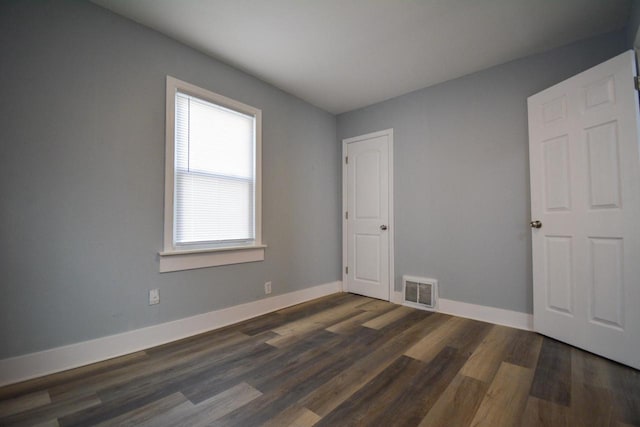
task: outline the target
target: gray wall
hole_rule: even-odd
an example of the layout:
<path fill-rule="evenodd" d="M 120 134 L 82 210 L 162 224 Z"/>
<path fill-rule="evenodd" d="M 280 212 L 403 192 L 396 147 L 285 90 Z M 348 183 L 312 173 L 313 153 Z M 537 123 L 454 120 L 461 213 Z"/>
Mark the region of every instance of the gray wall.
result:
<path fill-rule="evenodd" d="M 629 14 L 629 20 L 627 24 L 626 31 L 626 35 L 627 39 L 626 41 L 628 49 L 640 48 L 640 0 L 632 0 L 631 4 L 631 8 Z"/>
<path fill-rule="evenodd" d="M 0 193 L 3 199 L 0 208 L 0 359 L 161 323 L 263 298 L 263 282 L 273 280 L 273 295 L 341 279 L 340 199 L 340 149 L 336 142 L 336 118 L 254 78 L 225 65 L 150 30 L 84 1 L 42 2 L 13 1 L 0 3 L 0 92 L 4 96 L 0 108 Z M 163 223 L 165 79 L 167 74 L 260 108 L 263 112 L 263 215 L 264 241 L 269 245 L 264 262 L 159 274 L 157 252 L 162 248 Z M 147 290 L 160 288 L 161 304 L 147 307 Z"/>
<path fill-rule="evenodd" d="M 509 63 L 338 116 L 338 138 L 342 139 L 394 127 L 395 231 L 395 286 L 399 291 L 403 274 L 433 277 L 439 279 L 440 297 L 523 312 L 532 312 L 532 284 L 529 218 L 530 212 L 526 97 L 622 52 L 626 43 L 624 30 Z"/>

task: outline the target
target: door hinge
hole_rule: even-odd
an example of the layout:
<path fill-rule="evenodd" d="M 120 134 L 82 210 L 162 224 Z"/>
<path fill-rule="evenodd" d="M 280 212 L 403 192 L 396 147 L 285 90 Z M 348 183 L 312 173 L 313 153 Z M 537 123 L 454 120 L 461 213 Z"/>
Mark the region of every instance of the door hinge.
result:
<path fill-rule="evenodd" d="M 348 164 L 348 156 L 346 156 L 345 159 L 345 163 Z"/>
<path fill-rule="evenodd" d="M 345 219 L 348 219 L 348 211 L 346 211 L 345 214 Z"/>
<path fill-rule="evenodd" d="M 349 270 L 348 266 L 346 267 L 345 268 L 345 274 L 348 274 Z"/>
<path fill-rule="evenodd" d="M 640 91 L 640 76 L 635 76 L 634 79 L 634 86 L 637 91 Z"/>

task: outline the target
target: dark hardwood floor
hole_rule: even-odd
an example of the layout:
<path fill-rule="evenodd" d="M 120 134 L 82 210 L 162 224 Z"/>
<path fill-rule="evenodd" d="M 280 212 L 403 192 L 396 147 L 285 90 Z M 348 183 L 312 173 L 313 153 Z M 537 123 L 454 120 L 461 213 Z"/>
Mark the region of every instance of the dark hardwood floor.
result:
<path fill-rule="evenodd" d="M 640 372 L 530 332 L 431 312 L 422 311 L 350 294 L 335 294 L 222 329 L 112 360 L 0 388 L 0 426 L 26 425 L 67 426 L 75 425 L 216 426 L 344 426 L 353 425 L 390 426 L 610 426 L 640 425 Z"/>

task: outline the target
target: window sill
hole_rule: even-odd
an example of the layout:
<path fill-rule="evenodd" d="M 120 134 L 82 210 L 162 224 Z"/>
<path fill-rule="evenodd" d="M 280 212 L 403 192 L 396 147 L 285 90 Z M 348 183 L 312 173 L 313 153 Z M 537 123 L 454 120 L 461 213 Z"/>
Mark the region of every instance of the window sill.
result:
<path fill-rule="evenodd" d="M 263 261 L 266 245 L 253 245 L 251 246 L 243 246 L 208 249 L 201 249 L 181 251 L 168 251 L 160 252 L 160 272 L 170 272 L 209 267 L 251 262 Z"/>

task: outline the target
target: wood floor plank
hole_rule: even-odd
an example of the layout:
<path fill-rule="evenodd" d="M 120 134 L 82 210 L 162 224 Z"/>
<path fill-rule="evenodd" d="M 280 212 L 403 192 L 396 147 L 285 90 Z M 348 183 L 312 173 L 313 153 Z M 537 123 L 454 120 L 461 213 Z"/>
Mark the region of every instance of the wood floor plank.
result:
<path fill-rule="evenodd" d="M 609 391 L 605 389 L 588 385 L 575 383 L 577 384 L 572 384 L 571 399 L 571 405 L 568 412 L 569 418 L 569 425 L 574 426 L 609 426 L 614 422 L 613 400 Z"/>
<path fill-rule="evenodd" d="M 240 383 L 200 403 L 182 411 L 181 413 L 175 413 L 170 416 L 165 416 L 160 419 L 152 419 L 146 426 L 153 427 L 162 425 L 176 427 L 180 426 L 191 427 L 202 427 L 211 425 L 219 419 L 229 413 L 243 406 L 262 395 L 262 393 L 245 383 Z"/>
<path fill-rule="evenodd" d="M 568 427 L 572 424 L 569 424 L 568 409 L 564 406 L 530 396 L 528 399 L 521 421 L 521 427 Z"/>
<path fill-rule="evenodd" d="M 380 329 L 394 322 L 411 313 L 412 309 L 408 307 L 402 306 L 393 309 L 392 310 L 378 316 L 369 321 L 364 323 L 363 326 L 374 329 Z"/>
<path fill-rule="evenodd" d="M 226 375 L 231 374 L 252 368 L 251 359 L 262 360 L 273 356 L 274 351 L 272 347 L 263 343 L 271 334 L 261 338 L 255 337 L 251 340 L 244 342 L 242 346 L 235 346 L 233 351 L 228 351 L 220 353 L 202 355 L 203 357 L 192 359 L 187 363 L 176 364 L 174 368 L 168 371 L 156 372 L 149 375 L 137 377 L 128 383 L 116 385 L 99 391 L 99 395 L 105 402 L 105 406 L 116 406 L 124 401 L 128 405 L 133 404 L 132 400 L 144 395 L 154 395 L 161 393 L 169 394 L 176 391 L 181 391 L 205 378 L 215 378 L 219 375 Z"/>
<path fill-rule="evenodd" d="M 615 410 L 614 399 L 611 389 L 610 378 L 606 369 L 606 362 L 602 359 L 582 350 L 571 348 L 571 372 L 572 376 L 571 383 L 571 401 L 569 413 L 569 425 L 579 425 L 606 426 L 615 424 L 615 419 L 620 416 Z"/>
<path fill-rule="evenodd" d="M 315 425 L 319 421 L 321 417 L 308 409 L 297 405 L 293 405 L 282 412 L 262 425 L 262 427 L 310 427 Z"/>
<path fill-rule="evenodd" d="M 127 382 L 118 382 L 98 391 L 99 395 L 107 402 L 114 400 L 124 400 L 170 386 L 177 391 L 186 384 L 190 384 L 203 377 L 212 376 L 219 372 L 228 370 L 239 364 L 245 366 L 250 365 L 249 360 L 253 357 L 260 357 L 272 351 L 272 347 L 264 344 L 275 335 L 269 332 L 250 337 L 245 336 L 238 340 L 225 341 L 225 345 L 213 345 L 196 352 L 182 355 L 176 360 L 169 364 L 163 359 L 142 373 L 138 372 Z"/>
<path fill-rule="evenodd" d="M 242 322 L 237 325 L 237 330 L 248 335 L 255 335 L 275 328 L 282 325 L 287 321 L 287 317 L 281 314 L 274 312 L 272 312 L 259 317 Z"/>
<path fill-rule="evenodd" d="M 51 400 L 48 392 L 45 390 L 22 395 L 16 398 L 0 401 L 0 418 L 6 417 L 51 403 Z"/>
<path fill-rule="evenodd" d="M 470 377 L 461 375 L 457 375 L 441 395 L 419 425 L 421 427 L 466 426 L 470 424 L 488 388 L 488 384 Z"/>
<path fill-rule="evenodd" d="M 363 330 L 355 336 L 345 345 L 334 351 L 330 349 L 307 363 L 306 366 L 281 376 L 276 372 L 271 376 L 261 376 L 257 383 L 249 382 L 265 394 L 249 403 L 246 407 L 231 413 L 216 422 L 221 425 L 240 426 L 259 425 L 278 415 L 288 407 L 298 405 L 300 400 L 331 380 L 351 368 L 354 362 L 369 354 L 372 348 L 380 347 L 393 338 L 393 334 L 381 334 L 377 331 L 362 327 Z"/>
<path fill-rule="evenodd" d="M 359 295 L 344 293 L 338 293 L 305 302 L 276 311 L 277 314 L 288 316 L 295 316 L 294 320 L 301 318 L 310 316 L 314 314 L 343 303 L 356 300 L 364 303 L 371 300 L 370 299 Z"/>
<path fill-rule="evenodd" d="M 296 343 L 285 350 L 275 348 L 271 351 L 256 357 L 238 359 L 216 371 L 212 371 L 207 375 L 185 386 L 182 391 L 193 403 L 198 403 L 212 396 L 221 392 L 227 387 L 233 386 L 239 382 L 246 382 L 262 391 L 275 386 L 292 375 L 299 375 L 300 371 L 309 369 L 308 364 L 319 355 L 344 342 L 345 338 L 323 331 Z"/>
<path fill-rule="evenodd" d="M 376 377 L 319 422 L 318 426 L 347 425 L 380 425 L 415 426 L 421 421 L 450 383 L 466 360 L 458 354 L 457 350 L 447 346 L 427 364 L 401 355 L 389 368 Z M 396 367 L 400 367 L 400 372 L 396 372 Z"/>
<path fill-rule="evenodd" d="M 564 344 L 552 339 L 545 337 L 540 352 L 531 391 L 531 396 L 569 407 L 571 402 L 571 349 Z"/>
<path fill-rule="evenodd" d="M 378 420 L 368 415 L 365 419 L 369 425 L 373 425 L 379 421 L 384 425 L 415 426 L 419 424 L 453 380 L 468 358 L 461 354 L 457 349 L 450 347 L 444 347 L 441 352 L 428 362 L 424 368 L 420 370 L 406 386 L 400 385 L 400 390 L 391 399 L 385 410 Z"/>
<path fill-rule="evenodd" d="M 349 301 L 355 298 L 364 303 L 372 299 L 345 293 L 337 293 L 328 296 L 292 306 L 255 318 L 242 322 L 236 326 L 238 330 L 248 335 L 254 335 L 275 329 L 287 323 L 301 319 L 338 305 L 345 301 Z"/>
<path fill-rule="evenodd" d="M 267 342 L 267 344 L 282 348 L 294 342 L 301 336 L 310 333 L 351 318 L 360 313 L 354 308 L 362 303 L 361 299 L 350 299 L 336 306 L 323 311 L 301 319 L 293 321 L 273 329 L 277 336 Z"/>
<path fill-rule="evenodd" d="M 286 324 L 273 329 L 273 331 L 279 335 L 286 335 L 321 329 L 331 324 L 338 323 L 335 319 L 340 319 L 344 317 L 351 317 L 361 312 L 354 307 L 362 304 L 361 299 L 350 299 L 336 306 L 303 318 L 292 321 Z"/>
<path fill-rule="evenodd" d="M 474 427 L 483 426 L 491 427 L 498 426 L 513 426 L 518 424 L 520 420 L 527 403 L 529 391 L 533 377 L 533 371 L 530 369 L 503 362 L 497 372 L 470 425 Z"/>
<path fill-rule="evenodd" d="M 307 317 L 320 312 L 328 308 L 335 307 L 343 302 L 356 298 L 363 303 L 369 302 L 371 299 L 344 293 L 337 293 L 331 295 L 296 305 L 290 307 L 239 323 L 236 327 L 240 331 L 248 335 L 254 335 L 271 330 L 273 330 L 287 323 Z"/>
<path fill-rule="evenodd" d="M 96 424 L 142 406 L 173 393 L 184 390 L 188 386 L 200 380 L 216 374 L 227 369 L 226 363 L 237 363 L 248 367 L 252 357 L 259 357 L 267 352 L 272 352 L 274 348 L 263 343 L 273 334 L 261 334 L 261 336 L 250 337 L 240 346 L 234 347 L 235 351 L 228 348 L 217 358 L 208 355 L 189 364 L 182 364 L 176 369 L 163 372 L 158 372 L 148 376 L 137 378 L 129 383 L 122 384 L 99 391 L 99 395 L 103 401 L 103 405 L 86 409 L 66 416 L 60 420 L 63 424 L 82 425 L 89 425 Z"/>
<path fill-rule="evenodd" d="M 577 348 L 571 348 L 572 381 L 581 384 L 585 384 L 610 390 L 613 388 L 608 368 L 611 362 L 601 357 Z"/>
<path fill-rule="evenodd" d="M 323 371 L 316 380 L 323 377 L 334 370 L 347 366 L 337 359 L 338 355 L 342 355 L 348 364 L 354 353 L 363 352 L 371 342 L 379 341 L 380 336 L 370 333 L 363 334 L 356 338 L 337 335 L 324 331 L 318 333 L 316 337 L 309 338 L 302 343 L 300 349 L 305 351 L 297 352 L 287 351 L 285 355 L 276 359 L 270 364 L 262 366 L 247 373 L 242 379 L 266 394 L 276 389 L 290 387 L 295 378 L 301 378 L 313 372 Z M 313 345 L 319 342 L 324 342 L 324 345 Z"/>
<path fill-rule="evenodd" d="M 505 357 L 506 350 L 510 342 L 516 334 L 516 330 L 506 327 L 498 325 L 494 325 L 476 349 L 470 356 L 468 361 L 462 369 L 461 374 L 467 376 L 489 383 L 493 378 Z"/>
<path fill-rule="evenodd" d="M 385 369 L 365 384 L 326 415 L 317 423 L 317 427 L 340 425 L 344 426 L 367 425 L 365 417 L 369 416 L 379 420 L 385 409 L 385 404 L 390 395 L 397 391 L 398 383 L 407 383 L 425 366 L 419 361 L 403 356 L 396 359 Z M 381 421 L 380 425 L 384 425 Z"/>
<path fill-rule="evenodd" d="M 188 402 L 188 399 L 181 393 L 177 392 L 143 406 L 139 407 L 115 417 L 95 425 L 102 427 L 122 427 L 137 426 L 159 416 L 163 416 L 167 412 L 180 405 Z"/>
<path fill-rule="evenodd" d="M 447 345 L 457 349 L 461 355 L 468 357 L 476 350 L 478 346 L 486 337 L 495 325 L 470 319 L 465 319 L 465 325 L 452 334 L 452 336 Z"/>
<path fill-rule="evenodd" d="M 11 426 L 31 425 L 43 422 L 49 422 L 57 418 L 58 420 L 62 417 L 93 407 L 98 407 L 101 403 L 100 399 L 94 394 L 90 394 L 83 396 L 74 396 L 74 398 L 67 399 L 55 402 L 16 414 L 8 417 L 2 418 L 2 425 Z"/>
<path fill-rule="evenodd" d="M 193 410 L 194 404 L 187 399 L 186 401 L 162 413 L 157 414 L 149 419 L 139 424 L 138 427 L 174 427 L 174 424 L 179 421 Z"/>
<path fill-rule="evenodd" d="M 362 304 L 355 307 L 359 310 L 379 312 L 386 312 L 391 310 L 397 307 L 395 304 L 385 301 L 374 299 L 368 301 Z"/>
<path fill-rule="evenodd" d="M 300 401 L 300 404 L 310 409 L 321 416 L 325 416 L 377 375 L 385 369 L 401 354 L 409 347 L 419 340 L 422 335 L 437 327 L 447 319 L 445 316 L 429 316 L 411 326 L 387 342 L 382 346 L 372 351 L 364 358 L 354 363 L 349 370 L 341 373 L 328 382 L 322 385 Z"/>
<path fill-rule="evenodd" d="M 327 327 L 326 330 L 335 333 L 347 335 L 353 333 L 361 327 L 364 323 L 373 318 L 379 316 L 378 312 L 374 311 L 365 311 L 363 312 Z"/>
<path fill-rule="evenodd" d="M 297 404 L 296 402 L 300 396 L 304 396 L 326 380 L 328 373 L 324 370 L 319 370 L 311 369 L 303 372 L 298 376 L 289 379 L 283 383 L 282 387 L 274 389 L 249 403 L 244 407 L 230 413 L 215 422 L 221 426 L 243 426 L 260 425 L 276 417 L 288 408 Z"/>
<path fill-rule="evenodd" d="M 542 336 L 533 332 L 521 330 L 515 330 L 510 343 L 508 343 L 504 360 L 506 362 L 528 368 L 535 368 L 539 355 L 543 340 Z"/>
<path fill-rule="evenodd" d="M 305 327 L 293 332 L 288 333 L 284 335 L 278 335 L 266 342 L 267 344 L 280 349 L 285 349 L 290 346 L 294 345 L 304 339 L 313 334 L 313 333 L 325 328 L 325 326 L 332 325 L 332 321 L 325 324 L 318 323 L 310 324 Z M 339 324 L 340 322 L 351 319 L 356 316 L 348 315 L 344 315 L 336 320 Z"/>
<path fill-rule="evenodd" d="M 174 372 L 178 367 L 206 358 L 209 362 L 223 358 L 256 341 L 262 342 L 274 336 L 272 333 L 255 337 L 250 336 L 236 332 L 221 340 L 215 339 L 210 342 L 206 341 L 195 344 L 191 347 L 184 348 L 180 346 L 178 351 L 162 352 L 147 359 L 134 362 L 96 375 L 81 377 L 63 384 L 58 385 L 49 389 L 52 399 L 67 398 L 75 393 L 85 394 L 91 392 L 96 393 L 106 389 L 130 384 L 134 380 L 154 375 L 162 375 L 170 369 Z"/>
<path fill-rule="evenodd" d="M 127 366 L 134 362 L 147 359 L 148 355 L 145 351 L 141 351 L 110 359 L 100 362 L 49 375 L 10 385 L 0 388 L 0 401 L 17 397 L 29 393 L 40 390 L 50 389 L 61 384 L 67 384 L 75 379 L 81 378 L 92 377 L 103 372 L 108 372 L 123 366 Z"/>
<path fill-rule="evenodd" d="M 224 327 L 224 328 L 211 331 L 185 338 L 148 349 L 146 351 L 149 356 L 156 358 L 181 354 L 189 350 L 201 349 L 204 347 L 214 345 L 223 345 L 235 339 L 247 336 L 236 328 L 230 327 Z"/>
<path fill-rule="evenodd" d="M 57 420 L 55 419 L 51 420 L 50 420 L 39 423 L 33 424 L 32 427 L 58 427 L 60 426 Z"/>
<path fill-rule="evenodd" d="M 179 369 L 164 376 L 155 376 L 151 378 L 146 378 L 133 382 L 124 388 L 120 387 L 103 391 L 99 395 L 106 401 L 105 405 L 140 396 L 165 392 L 169 390 L 180 391 L 194 403 L 198 403 L 222 391 L 220 388 L 212 389 L 207 385 L 217 382 L 223 382 L 227 385 L 234 385 L 239 382 L 235 380 L 244 373 L 254 369 L 256 364 L 266 363 L 278 357 L 277 351 L 271 346 L 262 343 L 232 355 L 213 364 L 206 364 L 206 361 L 199 361 L 191 370 L 189 366 L 184 366 Z"/>
<path fill-rule="evenodd" d="M 617 363 L 612 362 L 607 364 L 611 387 L 611 392 L 616 402 L 616 415 L 618 422 L 634 425 L 640 425 L 640 371 L 625 366 Z"/>
<path fill-rule="evenodd" d="M 405 355 L 424 362 L 428 362 L 434 358 L 443 348 L 447 346 L 452 337 L 460 328 L 464 327 L 466 323 L 466 319 L 451 316 L 448 320 L 423 338 L 405 352 Z"/>

